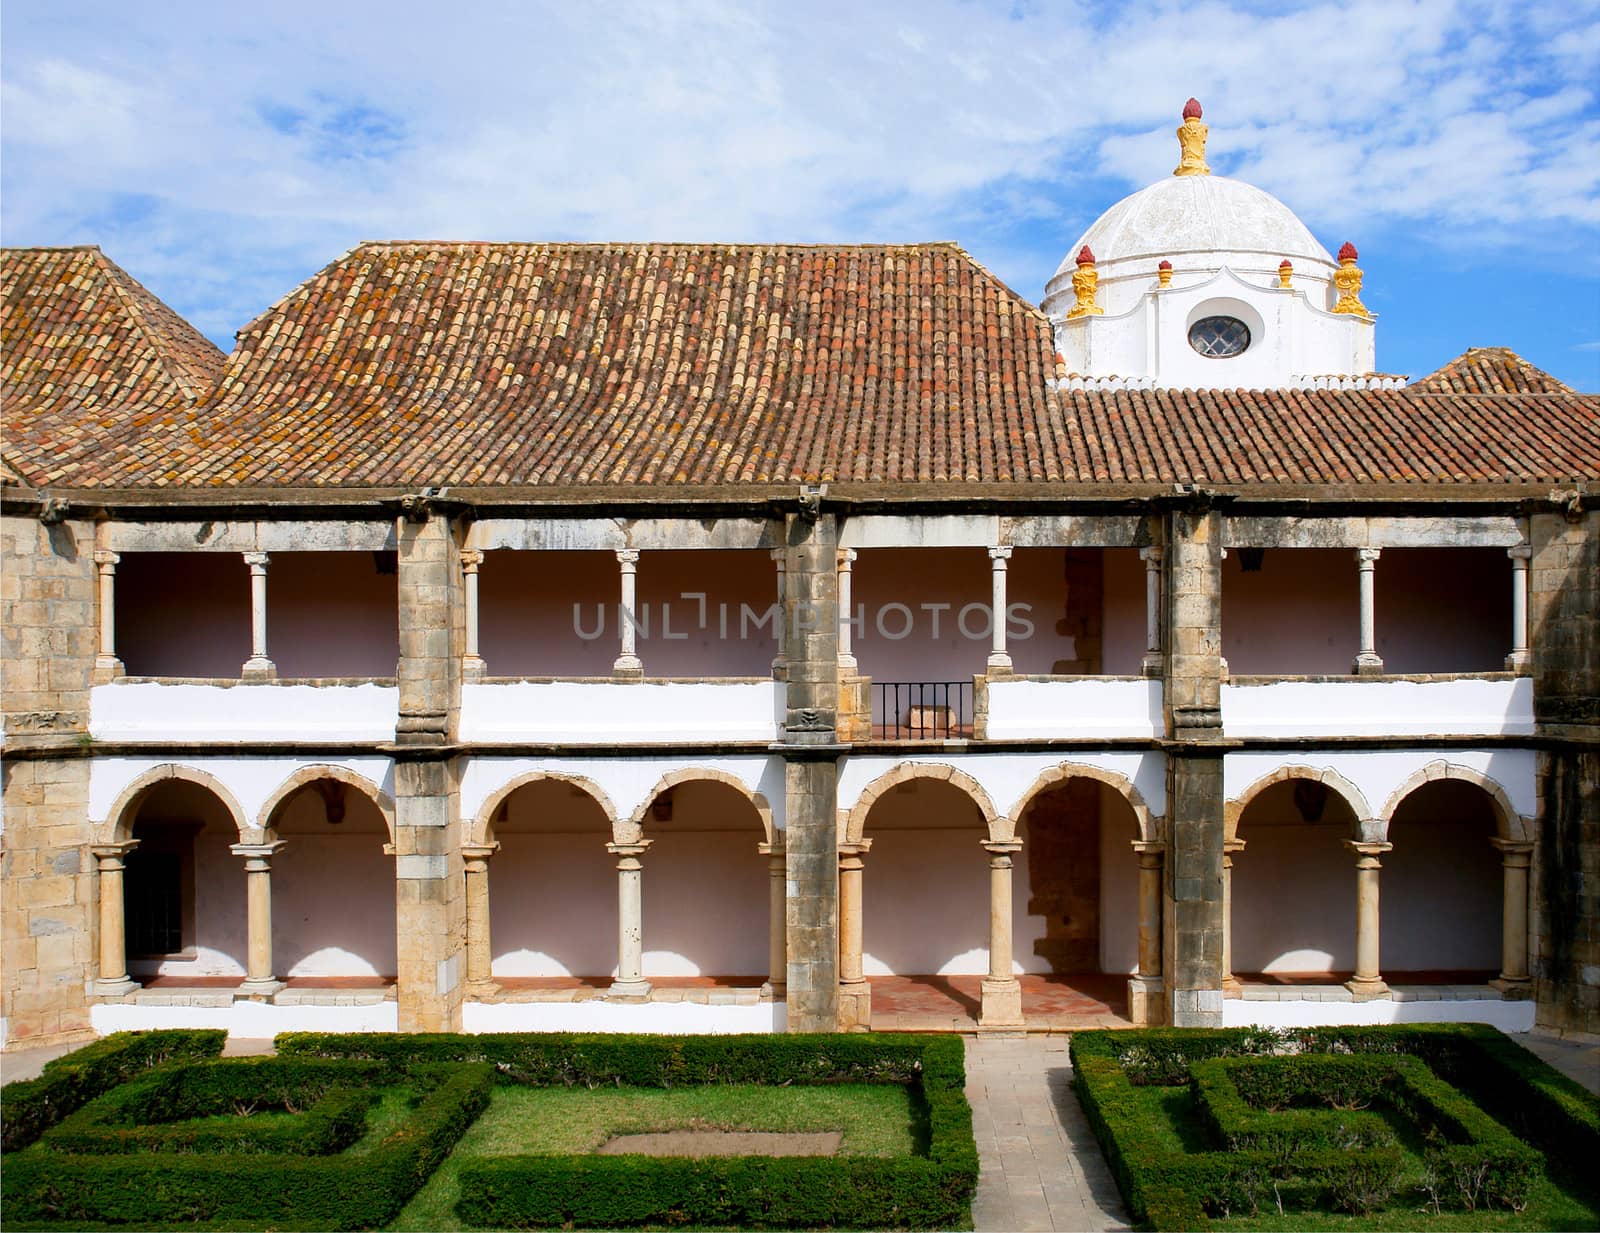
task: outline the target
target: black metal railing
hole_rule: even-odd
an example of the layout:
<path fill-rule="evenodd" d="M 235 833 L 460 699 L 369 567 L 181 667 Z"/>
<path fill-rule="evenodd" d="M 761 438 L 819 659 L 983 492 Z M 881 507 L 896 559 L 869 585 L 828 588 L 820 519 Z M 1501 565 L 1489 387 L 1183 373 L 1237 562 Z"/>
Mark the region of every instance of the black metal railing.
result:
<path fill-rule="evenodd" d="M 875 682 L 874 735 L 890 739 L 932 740 L 971 737 L 973 721 L 973 681 L 950 682 Z"/>

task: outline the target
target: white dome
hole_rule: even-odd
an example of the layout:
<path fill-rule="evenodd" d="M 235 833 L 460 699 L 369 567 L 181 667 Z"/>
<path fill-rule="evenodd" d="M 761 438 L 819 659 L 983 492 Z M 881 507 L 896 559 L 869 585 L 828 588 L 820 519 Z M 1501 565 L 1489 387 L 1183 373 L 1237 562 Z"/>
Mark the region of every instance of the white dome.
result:
<path fill-rule="evenodd" d="M 1334 259 L 1290 209 L 1267 192 L 1238 180 L 1210 175 L 1171 176 L 1119 201 L 1100 216 L 1071 248 L 1056 274 L 1071 276 L 1080 247 L 1087 244 L 1099 264 L 1146 258 L 1157 261 L 1197 253 L 1256 253 L 1270 258 L 1273 268 L 1283 259 L 1318 262 L 1332 268 Z"/>

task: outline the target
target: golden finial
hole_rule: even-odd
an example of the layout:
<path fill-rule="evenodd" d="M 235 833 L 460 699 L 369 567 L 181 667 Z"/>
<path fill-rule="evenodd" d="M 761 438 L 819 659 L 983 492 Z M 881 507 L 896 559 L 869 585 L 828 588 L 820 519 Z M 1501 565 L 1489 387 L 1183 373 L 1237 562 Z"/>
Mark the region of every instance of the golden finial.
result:
<path fill-rule="evenodd" d="M 1158 264 L 1158 288 L 1169 288 L 1171 284 L 1173 269 L 1171 261 L 1164 259 Z"/>
<path fill-rule="evenodd" d="M 1095 267 L 1095 258 L 1090 248 L 1084 244 L 1076 258 L 1077 269 L 1072 276 L 1072 286 L 1076 296 L 1076 303 L 1066 316 L 1068 320 L 1093 315 L 1103 315 L 1104 310 L 1095 304 L 1098 277 Z"/>
<path fill-rule="evenodd" d="M 1190 97 L 1183 110 L 1183 124 L 1176 130 L 1179 141 L 1181 156 L 1179 165 L 1172 174 L 1179 176 L 1198 175 L 1210 175 L 1210 169 L 1205 160 L 1208 126 L 1203 123 L 1201 104 L 1195 99 Z"/>
<path fill-rule="evenodd" d="M 1278 268 L 1279 284 L 1280 289 L 1291 289 L 1291 281 L 1293 273 L 1293 267 L 1289 259 L 1284 259 Z"/>
<path fill-rule="evenodd" d="M 1333 282 L 1339 293 L 1339 297 L 1332 311 L 1336 313 L 1356 315 L 1370 318 L 1370 314 L 1358 296 L 1363 283 L 1363 272 L 1355 265 L 1359 254 L 1353 244 L 1346 242 L 1337 253 L 1340 267 L 1333 275 Z"/>

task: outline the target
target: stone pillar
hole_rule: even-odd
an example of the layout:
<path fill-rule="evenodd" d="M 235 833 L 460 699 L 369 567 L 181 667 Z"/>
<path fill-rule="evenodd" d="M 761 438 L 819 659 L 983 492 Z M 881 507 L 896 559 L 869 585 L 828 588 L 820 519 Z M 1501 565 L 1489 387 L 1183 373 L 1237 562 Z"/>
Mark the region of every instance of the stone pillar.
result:
<path fill-rule="evenodd" d="M 1145 563 L 1146 574 L 1147 624 L 1146 638 L 1147 648 L 1141 664 L 1141 674 L 1147 677 L 1159 677 L 1163 674 L 1164 662 L 1161 647 L 1161 577 L 1163 553 L 1159 546 L 1148 546 L 1139 550 L 1140 559 Z"/>
<path fill-rule="evenodd" d="M 835 516 L 820 509 L 821 492 L 803 492 L 797 511 L 787 515 L 784 626 L 787 675 L 785 723 L 780 744 L 773 749 L 785 762 L 785 815 L 787 1002 L 789 1031 L 834 1032 L 840 1027 L 839 992 L 838 760 L 845 751 L 836 738 L 839 709 L 838 620 L 838 526 Z"/>
<path fill-rule="evenodd" d="M 266 552 L 245 552 L 242 557 L 249 568 L 251 587 L 251 655 L 242 666 L 242 676 L 249 681 L 276 678 L 276 667 L 267 655 L 267 569 L 270 558 Z"/>
<path fill-rule="evenodd" d="M 769 878 L 769 974 L 761 989 L 762 996 L 781 1001 L 785 996 L 787 971 L 786 880 L 786 864 L 782 843 L 764 843 L 758 844 L 758 852 L 767 857 Z"/>
<path fill-rule="evenodd" d="M 95 683 L 104 683 L 124 675 L 125 669 L 115 650 L 115 570 L 121 556 L 114 551 L 97 549 L 93 555 L 98 575 L 98 651 L 93 664 L 93 679 Z"/>
<path fill-rule="evenodd" d="M 284 988 L 284 982 L 276 978 L 273 969 L 273 932 L 271 886 L 271 858 L 286 845 L 281 841 L 255 844 L 245 843 L 231 845 L 232 854 L 243 858 L 245 865 L 247 904 L 247 976 L 240 989 L 241 995 L 252 998 L 266 998 Z"/>
<path fill-rule="evenodd" d="M 613 666 L 613 676 L 625 680 L 643 680 L 642 662 L 636 650 L 637 618 L 636 580 L 639 551 L 634 549 L 615 550 L 620 569 L 621 595 L 619 609 L 620 652 Z"/>
<path fill-rule="evenodd" d="M 618 975 L 609 988 L 611 997 L 644 998 L 651 992 L 651 985 L 642 975 L 642 864 L 640 858 L 653 841 L 641 840 L 628 844 L 607 843 L 607 851 L 617 856 L 619 908 L 619 942 Z"/>
<path fill-rule="evenodd" d="M 94 983 L 94 995 L 107 999 L 125 998 L 141 986 L 128 975 L 126 958 L 124 876 L 126 855 L 137 846 L 137 841 L 130 840 L 118 843 L 93 845 L 91 850 L 97 861 L 99 881 L 99 974 Z"/>
<path fill-rule="evenodd" d="M 863 973 L 863 858 L 872 845 L 869 838 L 853 844 L 840 844 L 838 851 L 839 920 L 839 961 L 838 1028 L 843 1031 L 868 1030 L 871 1024 L 871 989 Z"/>
<path fill-rule="evenodd" d="M 1129 981 L 1129 1017 L 1137 1025 L 1146 1026 L 1162 1022 L 1162 870 L 1165 845 L 1159 842 L 1133 841 L 1132 845 L 1138 860 L 1138 972 Z"/>
<path fill-rule="evenodd" d="M 1012 546 L 995 546 L 988 549 L 991 565 L 991 618 L 992 648 L 987 660 L 988 671 L 993 674 L 1010 674 L 1013 669 L 1013 661 L 1007 650 L 1007 619 L 1008 607 L 1007 584 L 1008 563 L 1012 553 Z"/>
<path fill-rule="evenodd" d="M 979 1026 L 983 1028 L 1018 1028 L 1024 1024 L 1020 983 L 1013 971 L 1013 855 L 1023 847 L 1019 839 L 1001 841 L 985 840 L 983 846 L 990 856 L 989 974 L 982 984 Z"/>
<path fill-rule="evenodd" d="M 465 997 L 481 1000 L 493 994 L 498 989 L 492 977 L 492 954 L 490 920 L 489 859 L 501 848 L 498 842 L 462 846 L 465 877 L 466 979 Z"/>
<path fill-rule="evenodd" d="M 463 663 L 463 676 L 465 680 L 481 680 L 486 674 L 486 664 L 479 651 L 479 573 L 483 559 L 483 552 L 478 550 L 463 550 L 460 554 L 463 582 L 465 653 Z"/>
<path fill-rule="evenodd" d="M 1354 977 L 1346 984 L 1358 999 L 1376 997 L 1389 991 L 1381 975 L 1380 954 L 1381 925 L 1379 887 L 1380 855 L 1392 849 L 1390 843 L 1346 840 L 1344 846 L 1356 856 L 1357 880 L 1356 966 Z"/>
<path fill-rule="evenodd" d="M 1503 875 L 1502 918 L 1502 966 L 1498 979 L 1492 983 L 1503 992 L 1526 996 L 1531 987 L 1528 960 L 1528 904 L 1529 876 L 1533 845 L 1530 841 L 1510 840 L 1496 837 L 1490 841 L 1501 854 Z"/>
<path fill-rule="evenodd" d="M 787 676 L 787 667 L 784 644 L 785 624 L 785 576 L 787 549 L 771 549 L 770 556 L 774 563 L 776 574 L 776 596 L 778 617 L 775 623 L 775 637 L 777 648 L 772 663 L 772 673 L 775 680 L 785 680 Z"/>
<path fill-rule="evenodd" d="M 1164 534 L 1162 606 L 1166 635 L 1164 690 L 1169 729 L 1167 753 L 1168 847 L 1164 862 L 1163 999 L 1167 1022 L 1173 1026 L 1220 1026 L 1222 1017 L 1223 845 L 1225 830 L 1221 709 L 1221 517 L 1199 495 L 1191 508 L 1171 511 Z"/>
<path fill-rule="evenodd" d="M 1376 652 L 1375 639 L 1375 612 L 1374 575 L 1375 563 L 1381 554 L 1381 548 L 1356 548 L 1359 584 L 1359 650 L 1351 669 L 1356 675 L 1369 676 L 1383 675 L 1383 661 Z"/>
<path fill-rule="evenodd" d="M 1222 986 L 1225 997 L 1239 998 L 1243 986 L 1233 973 L 1232 964 L 1232 880 L 1233 856 L 1244 849 L 1246 841 L 1235 839 L 1225 840 L 1223 859 L 1223 939 Z"/>
<path fill-rule="evenodd" d="M 838 552 L 838 643 L 837 660 L 840 677 L 856 675 L 858 669 L 857 661 L 852 651 L 852 567 L 858 553 L 853 549 L 843 549 Z"/>
<path fill-rule="evenodd" d="M 1512 564 L 1512 649 L 1505 661 L 1505 670 L 1526 675 L 1531 669 L 1528 630 L 1528 573 L 1532 550 L 1530 544 L 1521 544 L 1507 550 Z"/>

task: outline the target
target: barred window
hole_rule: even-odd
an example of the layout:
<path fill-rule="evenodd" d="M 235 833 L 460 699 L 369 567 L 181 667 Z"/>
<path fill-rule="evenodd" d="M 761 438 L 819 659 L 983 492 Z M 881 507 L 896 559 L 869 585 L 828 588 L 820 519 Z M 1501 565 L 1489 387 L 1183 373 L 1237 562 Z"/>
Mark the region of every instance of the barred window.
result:
<path fill-rule="evenodd" d="M 1251 338 L 1249 329 L 1244 322 L 1232 317 L 1215 316 L 1200 319 L 1189 330 L 1188 339 L 1193 349 L 1203 356 L 1210 358 L 1227 358 L 1241 354 L 1250 346 Z"/>

